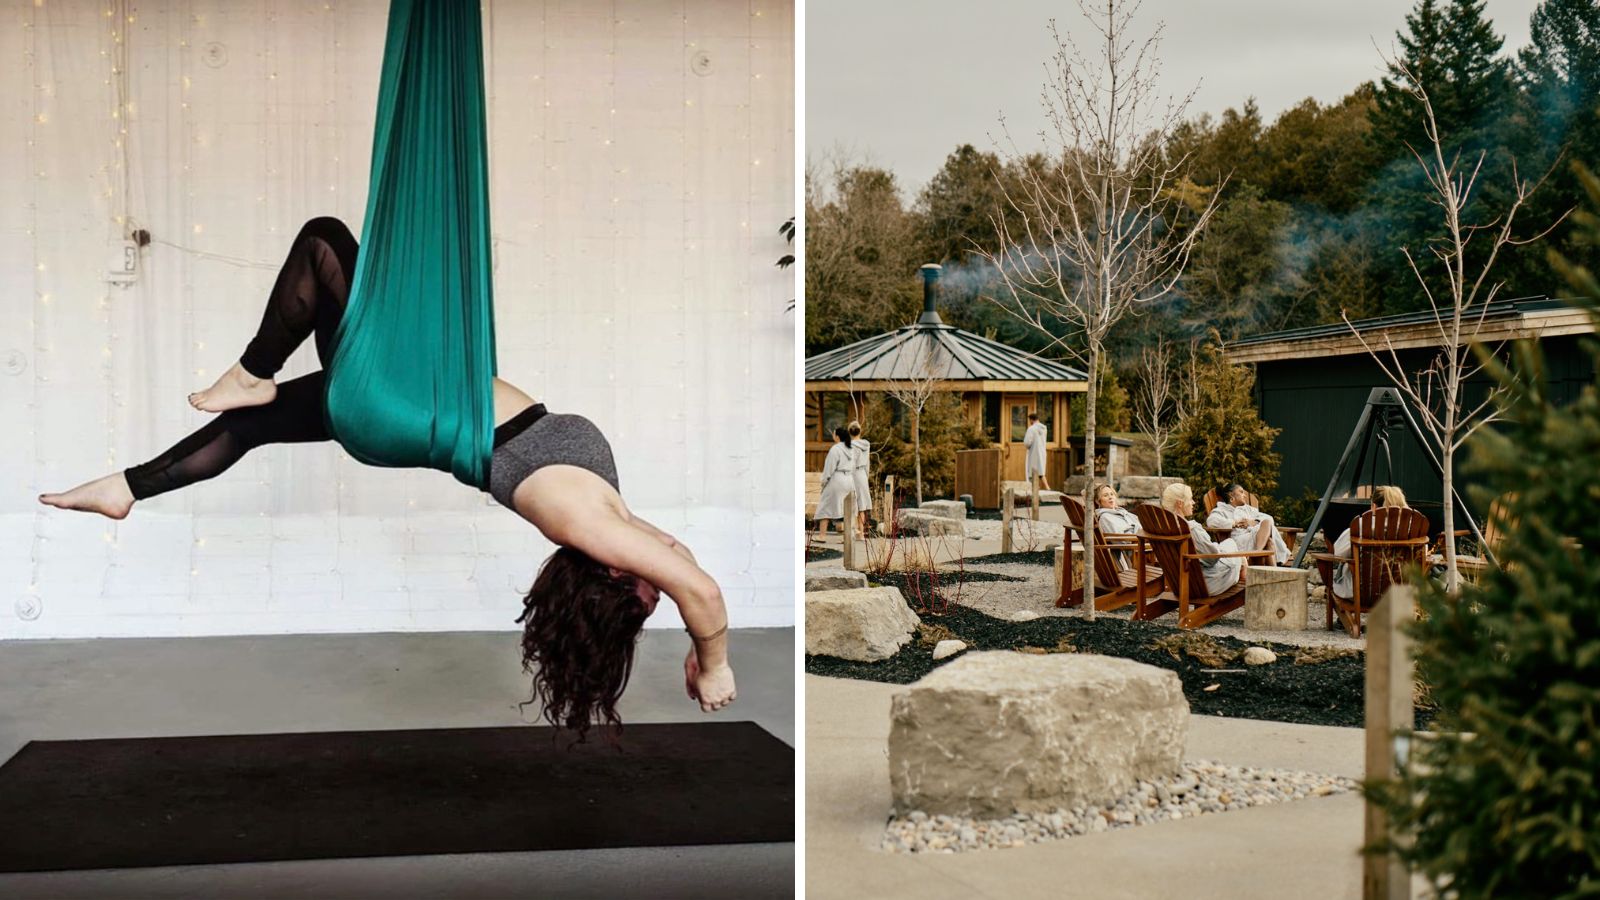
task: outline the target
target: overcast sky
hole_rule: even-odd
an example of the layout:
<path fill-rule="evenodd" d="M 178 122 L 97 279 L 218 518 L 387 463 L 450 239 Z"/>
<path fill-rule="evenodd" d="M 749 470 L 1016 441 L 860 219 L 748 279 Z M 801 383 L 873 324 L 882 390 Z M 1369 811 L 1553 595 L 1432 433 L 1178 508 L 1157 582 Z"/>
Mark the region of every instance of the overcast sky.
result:
<path fill-rule="evenodd" d="M 893 170 L 908 196 L 914 194 L 961 142 L 991 151 L 1001 111 L 1023 150 L 1036 149 L 1043 120 L 1038 99 L 1052 46 L 1045 26 L 1051 17 L 1081 41 L 1087 26 L 1073 0 L 809 0 L 805 5 L 805 138 L 808 159 L 839 152 Z M 1331 103 L 1382 72 L 1375 42 L 1387 52 L 1413 3 L 1408 0 L 1144 0 L 1136 25 L 1146 29 L 1163 20 L 1161 92 L 1179 95 L 1200 84 L 1190 113 L 1219 113 L 1254 96 L 1266 122 L 1308 96 Z M 1488 0 L 1487 11 L 1508 53 L 1528 43 L 1528 18 L 1539 0 Z"/>

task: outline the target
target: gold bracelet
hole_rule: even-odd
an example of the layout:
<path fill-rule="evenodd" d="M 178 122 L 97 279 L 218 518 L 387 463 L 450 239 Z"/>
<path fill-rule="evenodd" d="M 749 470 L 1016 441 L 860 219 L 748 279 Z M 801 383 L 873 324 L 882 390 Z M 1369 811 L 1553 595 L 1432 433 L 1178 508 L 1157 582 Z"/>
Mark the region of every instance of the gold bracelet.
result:
<path fill-rule="evenodd" d="M 686 626 L 685 631 L 689 634 L 694 641 L 708 641 L 716 638 L 725 633 L 728 629 L 728 625 L 726 622 L 723 626 L 710 634 L 704 636 L 696 635 Z"/>

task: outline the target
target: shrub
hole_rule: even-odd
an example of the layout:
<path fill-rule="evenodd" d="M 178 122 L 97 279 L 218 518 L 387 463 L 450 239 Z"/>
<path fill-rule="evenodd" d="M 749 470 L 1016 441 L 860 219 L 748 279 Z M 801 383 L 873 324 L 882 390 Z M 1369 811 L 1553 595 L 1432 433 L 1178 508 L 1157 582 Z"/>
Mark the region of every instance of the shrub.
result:
<path fill-rule="evenodd" d="M 1253 372 L 1246 367 L 1228 364 L 1216 347 L 1204 349 L 1198 365 L 1198 404 L 1174 433 L 1169 457 L 1173 474 L 1183 478 L 1197 496 L 1225 481 L 1237 481 L 1253 493 L 1266 497 L 1276 488 L 1281 457 L 1271 447 L 1279 430 L 1263 423 L 1252 399 Z"/>

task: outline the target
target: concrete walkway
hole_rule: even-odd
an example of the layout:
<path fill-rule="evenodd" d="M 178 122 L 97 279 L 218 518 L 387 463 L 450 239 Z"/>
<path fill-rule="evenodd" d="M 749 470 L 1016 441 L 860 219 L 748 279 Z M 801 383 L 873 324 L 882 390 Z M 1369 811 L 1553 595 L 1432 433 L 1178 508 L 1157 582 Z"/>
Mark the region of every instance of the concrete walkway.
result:
<path fill-rule="evenodd" d="M 1356 794 L 1337 795 L 1151 825 L 1020 848 L 950 854 L 897 854 L 876 850 L 891 805 L 886 748 L 891 696 L 903 686 L 806 676 L 806 894 L 808 898 L 1050 898 L 1091 897 L 1101 900 L 1120 898 L 1354 898 L 1360 896 L 1363 802 Z M 1291 769 L 1361 777 L 1363 736 L 1361 730 L 1194 716 L 1186 757 L 1230 764 Z"/>

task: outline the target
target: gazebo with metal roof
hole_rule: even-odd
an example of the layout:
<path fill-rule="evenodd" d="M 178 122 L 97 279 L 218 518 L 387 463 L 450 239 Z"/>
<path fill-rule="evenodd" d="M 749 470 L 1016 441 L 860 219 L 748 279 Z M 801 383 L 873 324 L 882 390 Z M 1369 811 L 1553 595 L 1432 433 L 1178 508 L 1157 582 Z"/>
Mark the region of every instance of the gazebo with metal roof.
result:
<path fill-rule="evenodd" d="M 924 265 L 924 311 L 915 323 L 805 359 L 807 470 L 820 470 L 835 427 L 860 417 L 866 394 L 901 388 L 913 382 L 937 379 L 937 389 L 961 393 L 969 417 L 982 425 L 1003 452 L 1007 480 L 1024 479 L 1022 442 L 1029 412 L 1036 411 L 1049 430 L 1049 448 L 1070 447 L 1063 423 L 1070 423 L 1070 395 L 1088 389 L 1085 372 L 946 324 L 937 313 L 935 299 L 939 265 Z"/>

